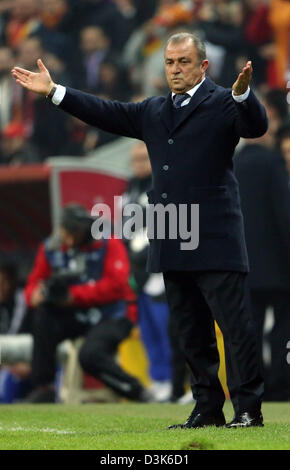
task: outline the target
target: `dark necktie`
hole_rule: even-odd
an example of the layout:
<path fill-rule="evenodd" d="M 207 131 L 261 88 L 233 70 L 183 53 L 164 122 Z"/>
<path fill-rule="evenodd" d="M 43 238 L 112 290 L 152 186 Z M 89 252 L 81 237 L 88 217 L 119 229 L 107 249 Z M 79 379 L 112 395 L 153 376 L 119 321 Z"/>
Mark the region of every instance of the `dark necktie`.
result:
<path fill-rule="evenodd" d="M 174 97 L 173 104 L 175 108 L 180 108 L 182 103 L 187 99 L 191 97 L 190 96 L 187 92 L 186 94 L 176 94 Z"/>

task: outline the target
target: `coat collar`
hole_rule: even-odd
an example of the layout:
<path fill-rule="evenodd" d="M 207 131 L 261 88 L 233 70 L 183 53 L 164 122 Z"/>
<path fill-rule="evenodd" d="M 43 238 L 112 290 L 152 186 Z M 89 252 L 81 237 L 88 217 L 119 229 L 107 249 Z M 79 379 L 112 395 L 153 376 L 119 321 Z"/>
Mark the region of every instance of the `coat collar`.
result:
<path fill-rule="evenodd" d="M 184 108 L 180 114 L 180 119 L 176 123 L 174 128 L 172 122 L 172 93 L 170 92 L 167 97 L 164 103 L 161 107 L 160 114 L 161 119 L 170 133 L 173 133 L 193 112 L 201 103 L 209 97 L 216 87 L 216 85 L 211 79 L 207 77 L 202 84 L 198 89 L 191 99 L 188 105 L 184 107 Z"/>

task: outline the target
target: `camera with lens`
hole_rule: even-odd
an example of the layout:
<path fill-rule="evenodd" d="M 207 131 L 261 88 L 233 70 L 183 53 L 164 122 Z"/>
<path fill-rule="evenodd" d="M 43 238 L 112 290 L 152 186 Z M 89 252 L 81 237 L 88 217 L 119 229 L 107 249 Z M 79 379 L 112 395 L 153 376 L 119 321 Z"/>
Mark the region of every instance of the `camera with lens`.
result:
<path fill-rule="evenodd" d="M 68 290 L 71 285 L 79 283 L 81 278 L 82 272 L 74 272 L 67 270 L 62 270 L 61 272 L 53 274 L 51 277 L 44 282 L 43 294 L 44 298 L 44 303 L 49 304 L 58 304 L 66 301 L 68 297 L 69 292 Z"/>

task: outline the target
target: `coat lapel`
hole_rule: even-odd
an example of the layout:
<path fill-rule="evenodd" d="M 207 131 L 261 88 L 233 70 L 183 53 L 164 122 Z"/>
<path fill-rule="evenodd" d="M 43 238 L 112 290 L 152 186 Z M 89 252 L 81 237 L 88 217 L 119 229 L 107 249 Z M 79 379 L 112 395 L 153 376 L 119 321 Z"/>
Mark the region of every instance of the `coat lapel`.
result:
<path fill-rule="evenodd" d="M 199 105 L 209 97 L 216 87 L 215 83 L 208 78 L 206 79 L 196 92 L 191 99 L 189 104 L 180 112 L 180 119 L 177 120 L 173 128 L 172 115 L 172 110 L 173 104 L 172 105 L 171 91 L 166 100 L 162 106 L 160 114 L 162 120 L 166 126 L 169 132 L 172 133 L 194 112 Z"/>
<path fill-rule="evenodd" d="M 172 95 L 170 91 L 165 101 L 161 107 L 160 111 L 160 115 L 161 119 L 165 125 L 168 131 L 171 132 L 172 130 Z"/>

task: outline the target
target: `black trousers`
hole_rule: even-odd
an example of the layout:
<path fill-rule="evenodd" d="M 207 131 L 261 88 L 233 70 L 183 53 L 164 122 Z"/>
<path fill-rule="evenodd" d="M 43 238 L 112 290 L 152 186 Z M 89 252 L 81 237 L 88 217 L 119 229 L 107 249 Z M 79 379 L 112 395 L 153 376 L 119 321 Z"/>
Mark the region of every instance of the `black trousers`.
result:
<path fill-rule="evenodd" d="M 167 298 L 172 316 L 176 325 L 176 335 L 179 335 L 181 345 L 192 374 L 192 387 L 193 395 L 196 401 L 196 410 L 205 414 L 218 413 L 223 407 L 225 399 L 224 393 L 218 378 L 219 360 L 214 324 L 215 319 L 223 334 L 225 347 L 227 375 L 227 381 L 235 414 L 245 411 L 256 411 L 260 409 L 263 396 L 264 388 L 258 357 L 256 333 L 250 312 L 248 289 L 246 283 L 247 278 L 246 274 L 235 272 L 219 272 L 215 271 L 203 272 L 168 271 L 164 273 L 164 279 Z"/>
<path fill-rule="evenodd" d="M 186 381 L 188 377 L 188 367 L 187 367 L 185 355 L 181 346 L 180 341 L 179 335 L 176 334 L 177 325 L 176 324 L 175 316 L 170 315 L 169 320 L 169 328 L 168 328 L 171 350 L 172 381 L 172 397 L 171 397 L 173 401 L 177 400 L 182 397 L 185 393 L 185 389 Z"/>
<path fill-rule="evenodd" d="M 286 400 L 290 400 L 290 366 L 287 362 L 287 344 L 290 340 L 290 293 L 282 290 L 253 290 L 251 292 L 252 307 L 254 320 L 257 326 L 259 351 L 261 364 L 264 369 L 265 383 L 265 399 L 275 401 Z M 263 332 L 266 310 L 270 305 L 273 309 L 274 317 L 274 325 L 268 337 L 271 353 L 271 360 L 269 368 L 264 366 L 262 353 L 263 349 L 264 332 Z"/>
<path fill-rule="evenodd" d="M 104 319 L 94 326 L 79 320 L 74 311 L 66 309 L 59 310 L 42 307 L 35 311 L 34 322 L 34 343 L 32 363 L 32 380 L 35 387 L 49 384 L 54 382 L 56 366 L 56 347 L 63 340 L 76 338 L 80 336 L 85 336 L 85 340 L 81 348 L 79 356 L 80 365 L 85 372 L 100 380 L 119 394 L 128 398 L 138 400 L 143 388 L 137 379 L 124 371 L 115 360 L 118 344 L 128 336 L 133 325 L 131 321 L 126 318 Z"/>

